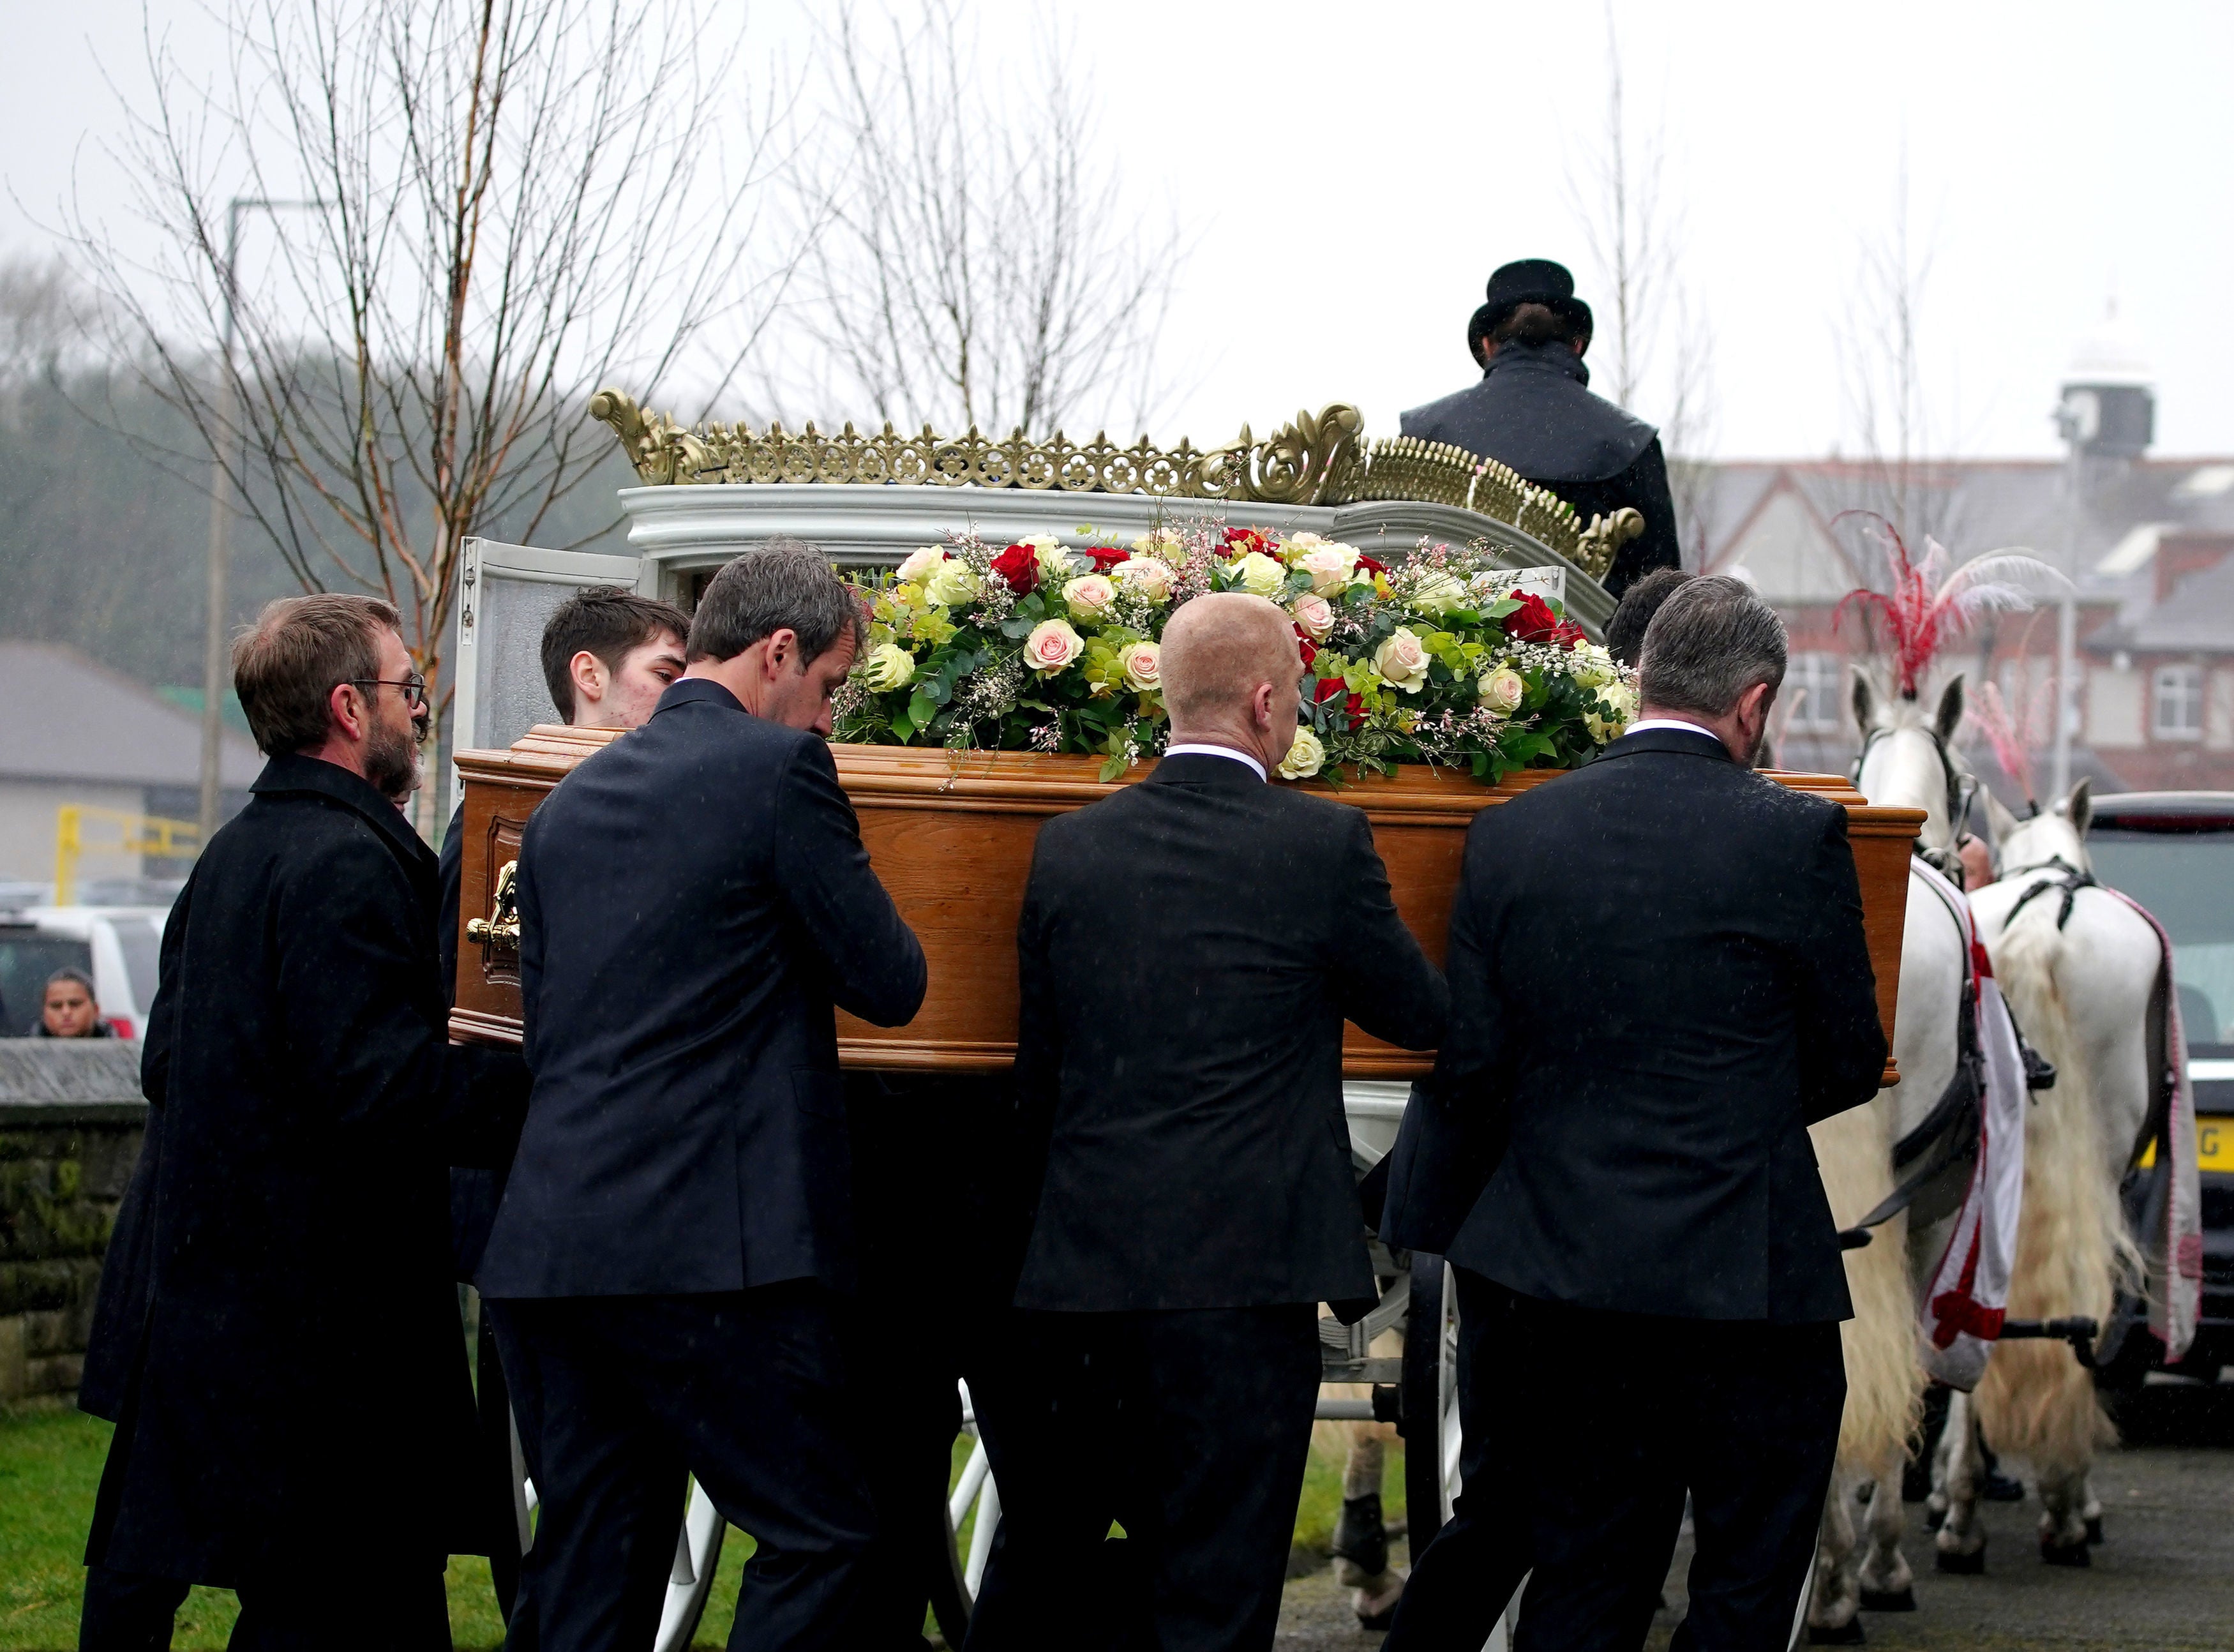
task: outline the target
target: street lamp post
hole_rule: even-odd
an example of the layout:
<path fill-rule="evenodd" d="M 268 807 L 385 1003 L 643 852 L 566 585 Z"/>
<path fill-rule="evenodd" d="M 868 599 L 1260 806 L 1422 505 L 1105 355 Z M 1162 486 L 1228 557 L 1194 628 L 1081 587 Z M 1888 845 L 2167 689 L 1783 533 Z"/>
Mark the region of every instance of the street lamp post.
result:
<path fill-rule="evenodd" d="M 237 328 L 237 258 L 242 217 L 247 211 L 317 208 L 323 201 L 233 197 L 228 204 L 224 262 L 219 272 L 223 303 L 222 345 L 219 369 L 206 584 L 206 620 L 198 843 L 206 846 L 217 827 L 221 787 L 222 704 L 229 677 L 226 630 L 231 478 L 227 451 L 237 416 L 233 356 Z"/>

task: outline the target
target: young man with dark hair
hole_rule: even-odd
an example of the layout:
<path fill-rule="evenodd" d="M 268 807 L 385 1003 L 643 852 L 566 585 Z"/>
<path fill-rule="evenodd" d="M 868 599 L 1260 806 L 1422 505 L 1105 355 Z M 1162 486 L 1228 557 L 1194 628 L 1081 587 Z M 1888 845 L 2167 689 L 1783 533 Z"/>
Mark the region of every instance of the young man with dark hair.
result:
<path fill-rule="evenodd" d="M 689 618 L 673 604 L 612 585 L 586 587 L 560 604 L 545 622 L 539 656 L 549 694 L 562 720 L 572 727 L 630 729 L 646 722 L 668 687 L 683 674 Z M 504 1531 L 512 1526 L 513 1412 L 533 1407 L 514 1402 L 513 1374 L 506 1372 L 490 1316 L 482 1315 L 477 1338 L 477 1388 L 484 1484 L 493 1525 L 492 1571 L 516 1652 L 528 1652 L 534 1645 L 534 1614 L 518 1610 L 522 1558 L 507 1549 Z M 451 1177 L 454 1263 L 461 1283 L 473 1283 L 504 1185 L 506 1166 L 457 1169 Z M 459 943 L 463 811 L 461 796 L 442 841 L 440 856 L 440 957 L 445 1000 L 454 1002 Z M 524 1427 L 519 1440 L 532 1475 L 540 1472 L 539 1444 Z"/>
<path fill-rule="evenodd" d="M 1605 644 L 1615 661 L 1635 669 L 1640 663 L 1644 636 L 1655 615 L 1678 587 L 1696 576 L 1679 569 L 1660 568 L 1647 574 L 1628 587 L 1605 627 Z"/>
<path fill-rule="evenodd" d="M 1573 506 L 1584 521 L 1632 506 L 1644 518 L 1644 533 L 1621 548 L 1603 584 L 1618 597 L 1633 581 L 1655 568 L 1681 566 L 1675 511 L 1657 431 L 1589 390 L 1590 374 L 1583 361 L 1593 332 L 1591 308 L 1575 296 L 1572 275 L 1550 259 L 1524 259 L 1498 268 L 1466 329 L 1467 347 L 1484 373 L 1480 383 L 1401 415 L 1401 433 L 1499 460 Z"/>
<path fill-rule="evenodd" d="M 101 1617 L 121 1597 L 96 1585 L 103 1575 L 229 1586 L 241 1597 L 235 1647 L 447 1648 L 444 1571 L 449 1554 L 482 1552 L 467 1480 L 473 1400 L 447 1256 L 447 1166 L 502 1161 L 525 1107 L 527 1074 L 516 1055 L 451 1046 L 435 972 L 436 862 L 395 804 L 415 787 L 426 695 L 388 604 L 361 596 L 319 595 L 272 602 L 234 644 L 234 683 L 267 764 L 245 808 L 204 848 L 169 919 L 141 1064 L 152 1126 L 130 1195 L 137 1230 L 114 1282 L 105 1277 L 85 1382 L 119 1413 L 90 1532 L 83 1645 L 162 1644 L 165 1623 Z M 329 1542 L 331 1483 L 348 1485 L 352 1537 L 340 1571 Z"/>
<path fill-rule="evenodd" d="M 853 1285 L 846 1119 L 833 1020 L 837 1005 L 881 1026 L 910 1021 L 926 988 L 924 954 L 872 870 L 827 744 L 833 693 L 845 679 L 864 633 L 860 608 L 820 555 L 797 543 L 768 545 L 721 570 L 693 617 L 687 669 L 641 729 L 587 758 L 541 804 L 524 833 L 517 878 L 525 1056 L 535 1079 L 528 1117 L 479 1277 L 542 1453 L 534 1597 L 543 1652 L 649 1644 L 675 1554 L 676 1496 L 687 1470 L 727 1518 L 761 1542 L 739 1597 L 731 1648 L 855 1647 L 859 1576 L 873 1529 L 869 1494 L 852 1439 L 836 1296 Z"/>

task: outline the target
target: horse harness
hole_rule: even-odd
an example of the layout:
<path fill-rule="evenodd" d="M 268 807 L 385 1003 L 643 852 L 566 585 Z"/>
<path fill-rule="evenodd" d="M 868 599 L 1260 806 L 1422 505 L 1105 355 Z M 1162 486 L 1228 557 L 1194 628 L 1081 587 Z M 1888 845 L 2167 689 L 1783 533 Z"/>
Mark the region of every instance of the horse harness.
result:
<path fill-rule="evenodd" d="M 1985 1058 L 1978 1025 L 1980 991 L 1977 968 L 1969 955 L 1969 925 L 1936 882 L 1927 881 L 1962 937 L 1965 959 L 1964 981 L 1958 1003 L 1956 1062 L 1949 1083 L 1925 1116 L 1894 1145 L 1891 1161 L 1898 1181 L 1884 1200 L 1839 1237 L 1842 1250 L 1858 1249 L 1871 1242 L 1873 1229 L 1899 1212 L 1914 1208 L 1917 1218 L 1927 1226 L 1958 1208 L 1975 1166 L 1983 1123 L 1986 1082 Z M 2056 1069 L 2023 1041 L 2020 1028 L 2017 1040 L 2029 1091 L 2054 1087 Z"/>
<path fill-rule="evenodd" d="M 1976 777 L 1964 775 L 1955 766 L 1945 742 L 1935 728 L 1924 728 L 1941 765 L 1945 789 L 1946 812 L 1950 826 L 1949 847 L 1931 850 L 1920 846 L 1913 852 L 1934 869 L 1952 879 L 1958 862 L 1956 848 L 1965 834 L 1980 785 Z M 1866 731 L 1860 752 L 1850 767 L 1848 779 L 1856 787 L 1873 745 L 1896 730 L 1878 727 Z"/>

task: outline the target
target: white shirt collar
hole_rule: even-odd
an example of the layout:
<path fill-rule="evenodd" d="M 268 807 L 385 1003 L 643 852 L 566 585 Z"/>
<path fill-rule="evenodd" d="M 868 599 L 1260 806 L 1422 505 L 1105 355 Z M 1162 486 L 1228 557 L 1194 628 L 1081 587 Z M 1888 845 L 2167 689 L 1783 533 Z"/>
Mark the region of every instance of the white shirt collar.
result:
<path fill-rule="evenodd" d="M 1268 779 L 1265 768 L 1258 760 L 1244 753 L 1227 748 L 1208 744 L 1182 743 L 1169 746 L 1165 752 L 1165 756 L 1195 755 L 1208 755 L 1222 757 L 1244 764 L 1251 769 L 1261 781 Z"/>
<path fill-rule="evenodd" d="M 1675 718 L 1654 718 L 1630 722 L 1623 731 L 1626 735 L 1650 730 L 1666 729 L 1698 734 L 1721 744 L 1721 737 L 1712 730 L 1690 721 Z"/>

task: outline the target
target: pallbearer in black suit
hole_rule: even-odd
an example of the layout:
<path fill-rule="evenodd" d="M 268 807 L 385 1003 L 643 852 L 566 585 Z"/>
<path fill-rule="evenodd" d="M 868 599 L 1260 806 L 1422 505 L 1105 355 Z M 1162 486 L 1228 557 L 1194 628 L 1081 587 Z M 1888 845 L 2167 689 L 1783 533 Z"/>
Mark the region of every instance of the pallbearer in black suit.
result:
<path fill-rule="evenodd" d="M 1368 1303 L 1374 1294 L 1342 1110 L 1340 1047 L 1344 1018 L 1406 1048 L 1433 1047 L 1445 1017 L 1443 982 L 1399 917 L 1362 811 L 1266 781 L 1294 738 L 1301 663 L 1289 620 L 1262 598 L 1229 593 L 1196 598 L 1170 621 L 1160 660 L 1173 742 L 1152 775 L 1112 798 L 1048 822 L 1040 833 L 1019 930 L 1022 1012 L 1017 1071 L 1021 1132 L 1042 1163 L 1016 1296 L 1019 1346 L 1011 1377 L 978 1397 L 1004 1518 L 968 1643 L 973 1650 L 1087 1646 L 1105 1627 L 1096 1560 L 1113 1517 L 1122 1519 L 1162 1652 L 1271 1645 L 1319 1380 L 1316 1303 Z"/>
<path fill-rule="evenodd" d="M 689 617 L 674 605 L 617 587 L 591 585 L 559 604 L 545 624 L 539 656 L 547 689 L 559 718 L 572 728 L 627 730 L 639 727 L 651 715 L 664 691 L 685 671 Z M 532 1575 L 534 1559 L 518 1554 L 515 1530 L 513 1439 L 519 1425 L 492 1315 L 483 1314 L 478 1329 L 475 1369 L 482 1480 L 496 1530 L 491 1538 L 493 1580 L 506 1619 L 508 1652 L 532 1652 L 538 1643 L 532 1610 L 520 1611 L 522 1562 Z M 452 1241 L 458 1279 L 474 1283 L 509 1166 L 453 1169 L 451 1178 Z M 461 796 L 440 847 L 441 905 L 438 928 L 445 999 L 454 1003 L 465 806 Z M 519 1433 L 519 1451 L 531 1479 L 543 1479 L 539 1443 L 529 1428 Z"/>
<path fill-rule="evenodd" d="M 1452 1020 L 1431 1081 L 1413 1101 L 1394 1152 L 1382 1235 L 1391 1243 L 1447 1254 L 1458 1270 L 1460 1325 L 1496 1329 L 1460 1344 L 1462 1425 L 1467 1440 L 1494 1438 L 1526 1419 L 1521 1450 L 1488 1495 L 1532 1501 L 1533 1566 L 1519 1631 L 1521 1649 L 1636 1649 L 1643 1638 L 1689 1491 L 1697 1541 L 1679 1649 L 1783 1648 L 1789 1635 L 1832 1463 L 1845 1389 L 1838 1322 L 1851 1314 L 1838 1239 L 1806 1133 L 1810 1124 L 1871 1099 L 1886 1055 L 1843 810 L 1748 772 L 1787 662 L 1782 622 L 1740 581 L 1711 576 L 1669 594 L 1644 635 L 1639 721 L 1588 767 L 1480 815 L 1470 831 L 1447 957 Z M 1418 1562 L 1389 1640 L 1390 1652 L 1480 1646 L 1521 1570 L 1508 1526 L 1470 1492 Z"/>
<path fill-rule="evenodd" d="M 872 1529 L 866 1482 L 847 1437 L 836 1319 L 853 1278 L 846 1148 L 833 1003 L 883 1026 L 911 1020 L 926 986 L 922 952 L 872 871 L 826 744 L 831 697 L 859 646 L 859 610 L 818 552 L 782 542 L 731 563 L 710 584 L 691 623 L 689 669 L 643 728 L 582 762 L 539 808 L 524 836 L 519 872 L 525 1050 L 534 1081 L 527 1121 L 479 1277 L 522 1381 L 543 1455 L 536 1596 L 544 1649 L 646 1646 L 658 1623 L 685 1470 L 759 1545 L 740 1595 L 732 1648 L 852 1648 L 850 1588 Z"/>

